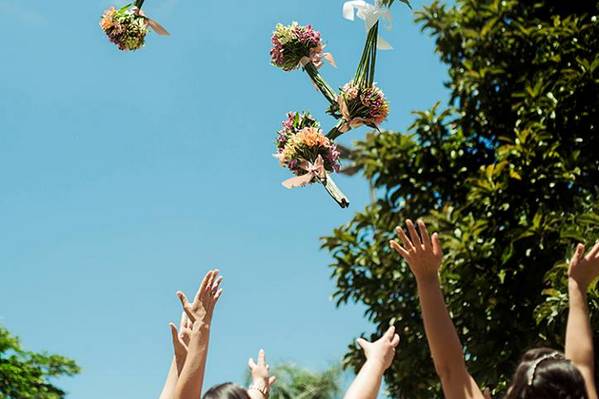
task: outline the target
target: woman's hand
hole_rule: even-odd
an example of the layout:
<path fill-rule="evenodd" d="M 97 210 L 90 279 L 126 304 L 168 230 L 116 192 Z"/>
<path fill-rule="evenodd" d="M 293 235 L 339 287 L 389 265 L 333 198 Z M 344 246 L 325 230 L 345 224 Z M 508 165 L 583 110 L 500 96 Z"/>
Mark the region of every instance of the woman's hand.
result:
<path fill-rule="evenodd" d="M 599 276 L 599 243 L 596 243 L 586 256 L 584 255 L 585 247 L 583 244 L 578 244 L 574 254 L 570 262 L 568 273 L 570 280 L 576 282 L 580 288 L 586 291 L 588 287 L 597 276 Z"/>
<path fill-rule="evenodd" d="M 171 331 L 173 345 L 178 374 L 180 374 L 186 359 L 192 330 L 192 323 L 184 312 L 182 312 L 179 328 L 179 331 L 173 322 L 169 324 Z"/>
<path fill-rule="evenodd" d="M 193 303 L 190 303 L 184 293 L 180 291 L 176 293 L 181 302 L 185 313 L 193 325 L 194 329 L 202 327 L 208 327 L 211 322 L 215 305 L 222 294 L 223 290 L 219 288 L 223 278 L 218 275 L 219 271 L 215 269 L 210 271 L 206 274 L 194 299 Z"/>
<path fill-rule="evenodd" d="M 401 245 L 395 240 L 390 241 L 391 247 L 403 257 L 407 262 L 412 272 L 418 281 L 430 280 L 437 277 L 443 255 L 439 239 L 438 234 L 434 233 L 431 238 L 423 221 L 419 220 L 418 225 L 420 231 L 419 235 L 412 221 L 408 219 L 406 223 L 410 237 L 409 238 L 401 227 L 396 227 L 396 232 L 401 240 L 403 245 Z"/>
<path fill-rule="evenodd" d="M 395 355 L 397 347 L 400 341 L 399 335 L 395 333 L 395 327 L 391 326 L 380 339 L 374 342 L 370 342 L 362 338 L 357 339 L 357 343 L 363 350 L 368 363 L 369 362 L 379 366 L 382 372 L 388 369 L 391 365 Z"/>
<path fill-rule="evenodd" d="M 266 362 L 265 351 L 260 349 L 258 356 L 257 364 L 252 357 L 248 360 L 248 365 L 251 371 L 252 383 L 249 388 L 250 391 L 257 391 L 266 398 L 268 398 L 270 388 L 276 381 L 276 377 L 269 374 L 269 366 Z"/>

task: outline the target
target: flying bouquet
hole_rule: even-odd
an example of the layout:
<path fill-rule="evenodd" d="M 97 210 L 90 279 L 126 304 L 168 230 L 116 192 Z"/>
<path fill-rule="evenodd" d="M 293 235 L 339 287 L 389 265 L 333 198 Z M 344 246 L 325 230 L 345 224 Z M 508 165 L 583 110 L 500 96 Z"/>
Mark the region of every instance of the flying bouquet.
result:
<path fill-rule="evenodd" d="M 337 104 L 332 105 L 329 109 L 329 113 L 341 121 L 327 134 L 327 138 L 334 139 L 354 128 L 365 125 L 378 130 L 378 126 L 386 119 L 389 113 L 389 105 L 382 90 L 374 82 L 376 66 L 377 50 L 384 49 L 392 49 L 391 45 L 379 35 L 379 24 L 380 19 L 386 20 L 390 27 L 391 19 L 390 7 L 395 0 L 376 0 L 374 5 L 361 0 L 344 2 L 343 13 L 345 18 L 352 20 L 357 16 L 364 21 L 366 29 L 368 33 L 362 55 L 354 79 L 345 85 L 339 94 Z M 406 4 L 411 7 L 408 0 L 399 0 Z"/>
<path fill-rule="evenodd" d="M 302 68 L 309 76 L 316 87 L 325 97 L 331 105 L 335 104 L 337 100 L 335 92 L 322 77 L 319 72 L 319 69 L 323 64 L 325 60 L 335 67 L 334 59 L 331 54 L 324 52 L 324 43 L 322 42 L 320 32 L 313 29 L 311 25 L 303 26 L 294 21 L 291 25 L 277 24 L 272 36 L 272 48 L 270 51 L 271 63 L 284 71 L 292 71 Z"/>
<path fill-rule="evenodd" d="M 354 0 L 352 1 L 346 1 L 343 6 L 343 14 L 344 18 L 353 21 L 356 16 L 364 21 L 365 28 L 368 34 L 367 39 L 367 46 L 373 45 L 380 50 L 386 50 L 393 49 L 391 45 L 379 35 L 379 23 L 380 19 L 384 19 L 387 23 L 387 28 L 391 29 L 392 17 L 390 8 L 396 0 L 375 0 L 374 5 L 362 0 Z M 412 8 L 409 0 L 398 0 L 404 3 L 409 7 Z"/>
<path fill-rule="evenodd" d="M 336 185 L 330 174 L 340 171 L 340 154 L 334 142 L 326 137 L 320 128 L 320 124 L 308 113 L 297 113 L 293 112 L 288 114 L 288 118 L 282 123 L 283 127 L 278 133 L 275 156 L 282 166 L 292 171 L 296 176 L 283 182 L 283 186 L 289 189 L 305 186 L 312 183 L 321 183 L 334 200 L 343 208 L 349 207 L 349 201 Z"/>
<path fill-rule="evenodd" d="M 150 28 L 160 35 L 169 35 L 165 28 L 155 21 L 145 16 L 141 8 L 145 0 L 136 0 L 135 3 L 128 4 L 118 10 L 113 7 L 106 10 L 101 18 L 100 25 L 103 30 L 106 34 L 111 42 L 118 46 L 119 49 L 125 51 L 134 51 L 144 46 L 146 36 Z"/>

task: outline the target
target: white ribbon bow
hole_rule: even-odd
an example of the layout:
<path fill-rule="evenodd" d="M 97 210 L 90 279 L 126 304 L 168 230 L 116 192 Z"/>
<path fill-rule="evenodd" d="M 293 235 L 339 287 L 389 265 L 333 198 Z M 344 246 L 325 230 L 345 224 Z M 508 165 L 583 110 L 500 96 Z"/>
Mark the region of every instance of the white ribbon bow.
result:
<path fill-rule="evenodd" d="M 375 0 L 375 4 L 370 4 L 363 0 L 354 0 L 350 1 L 346 1 L 343 6 L 343 17 L 353 22 L 356 16 L 364 21 L 365 27 L 367 32 L 381 19 L 385 19 L 387 23 L 386 28 L 390 31 L 392 23 L 392 15 L 390 9 L 382 4 L 382 0 Z M 380 50 L 388 50 L 393 49 L 391 45 L 379 35 L 377 47 Z"/>

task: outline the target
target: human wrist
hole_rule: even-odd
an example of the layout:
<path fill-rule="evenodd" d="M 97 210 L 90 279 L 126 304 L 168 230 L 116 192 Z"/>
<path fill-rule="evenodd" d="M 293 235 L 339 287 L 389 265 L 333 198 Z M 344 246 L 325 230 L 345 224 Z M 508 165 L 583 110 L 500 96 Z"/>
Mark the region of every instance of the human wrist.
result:
<path fill-rule="evenodd" d="M 438 273 L 434 273 L 423 275 L 417 275 L 416 277 L 416 281 L 419 288 L 421 288 L 419 287 L 425 288 L 433 286 L 440 286 L 440 283 Z"/>
<path fill-rule="evenodd" d="M 386 365 L 384 360 L 382 359 L 377 359 L 371 358 L 366 360 L 366 361 L 363 367 L 368 369 L 374 373 L 380 376 L 382 376 L 385 372 L 388 367 Z"/>
<path fill-rule="evenodd" d="M 573 292 L 583 294 L 581 295 L 586 296 L 587 289 L 589 284 L 585 282 L 571 276 L 568 279 L 568 286 L 569 292 Z"/>
<path fill-rule="evenodd" d="M 255 391 L 261 394 L 264 398 L 269 398 L 270 386 L 268 383 L 268 379 L 264 378 L 253 378 L 253 380 L 248 389 L 249 390 Z"/>

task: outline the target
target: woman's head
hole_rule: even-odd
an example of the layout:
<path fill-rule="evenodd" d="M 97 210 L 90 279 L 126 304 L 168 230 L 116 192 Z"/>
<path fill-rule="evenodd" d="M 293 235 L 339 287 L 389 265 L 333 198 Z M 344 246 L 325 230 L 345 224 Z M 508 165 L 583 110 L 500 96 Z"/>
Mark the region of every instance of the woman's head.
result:
<path fill-rule="evenodd" d="M 514 374 L 506 399 L 588 399 L 583 377 L 578 369 L 568 360 L 564 357 L 563 353 L 547 348 L 538 348 L 527 351 L 522 358 Z"/>
<path fill-rule="evenodd" d="M 204 394 L 203 399 L 251 399 L 246 390 L 242 387 L 238 385 L 231 383 L 225 383 L 213 387 Z"/>

